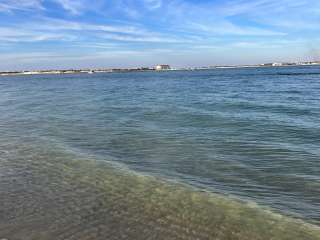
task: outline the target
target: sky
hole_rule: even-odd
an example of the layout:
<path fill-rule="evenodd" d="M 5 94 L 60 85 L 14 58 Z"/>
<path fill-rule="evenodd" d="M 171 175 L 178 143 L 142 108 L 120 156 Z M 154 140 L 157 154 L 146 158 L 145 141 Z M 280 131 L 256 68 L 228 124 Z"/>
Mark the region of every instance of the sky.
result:
<path fill-rule="evenodd" d="M 157 64 L 169 64 L 175 67 L 194 67 L 218 65 L 251 64 L 271 62 L 320 60 L 320 0 L 315 0 L 0 0 L 0 70 L 71 69 L 82 68 L 151 67 Z"/>

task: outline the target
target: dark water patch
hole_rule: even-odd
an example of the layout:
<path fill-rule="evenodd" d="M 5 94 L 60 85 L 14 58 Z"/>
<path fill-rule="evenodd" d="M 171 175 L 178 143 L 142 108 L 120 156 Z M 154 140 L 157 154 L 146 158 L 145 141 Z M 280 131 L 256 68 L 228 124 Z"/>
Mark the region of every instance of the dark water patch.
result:
<path fill-rule="evenodd" d="M 297 73 L 276 73 L 276 75 L 291 76 L 298 76 L 313 75 L 320 75 L 320 72 L 305 72 L 301 73 L 295 72 Z"/>

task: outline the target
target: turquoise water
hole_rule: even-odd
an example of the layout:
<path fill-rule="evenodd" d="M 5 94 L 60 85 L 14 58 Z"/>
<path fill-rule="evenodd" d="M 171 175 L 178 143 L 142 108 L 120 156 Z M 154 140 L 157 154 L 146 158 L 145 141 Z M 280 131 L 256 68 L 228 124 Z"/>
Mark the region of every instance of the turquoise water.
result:
<path fill-rule="evenodd" d="M 315 67 L 223 69 L 203 71 L 188 71 L 117 73 L 82 75 L 52 75 L 0 77 L 0 203 L 0 237 L 18 239 L 28 233 L 29 239 L 41 238 L 35 234 L 44 228 L 43 238 L 58 239 L 76 238 L 76 232 L 82 233 L 86 225 L 76 213 L 81 211 L 86 204 L 93 209 L 91 215 L 95 216 L 112 203 L 106 204 L 107 197 L 96 206 L 88 203 L 100 198 L 103 191 L 119 199 L 126 198 L 123 192 L 129 184 L 134 199 L 146 199 L 145 192 L 158 185 L 157 181 L 169 181 L 168 186 L 163 187 L 172 205 L 166 216 L 174 213 L 173 209 L 179 209 L 179 202 L 199 191 L 219 194 L 211 196 L 199 192 L 202 205 L 209 210 L 202 213 L 203 217 L 212 210 L 208 201 L 222 197 L 228 204 L 217 205 L 223 209 L 222 215 L 229 213 L 228 209 L 239 209 L 238 200 L 255 207 L 320 226 L 320 67 Z M 52 219 L 60 219 L 66 211 L 62 200 L 69 204 L 70 216 L 79 218 L 73 233 L 65 236 L 59 225 L 52 223 Z M 135 230 L 134 223 L 121 216 L 117 221 L 101 218 L 99 225 L 108 226 L 110 231 L 112 224 Z M 60 176 L 62 169 L 76 159 L 82 159 L 84 166 L 81 171 L 70 167 L 70 174 Z M 104 175 L 108 175 L 112 184 L 119 178 L 119 189 L 97 188 Z M 261 238 L 256 235 L 239 237 L 220 235 L 224 239 L 269 239 L 261 228 Z M 153 222 L 148 236 L 158 236 L 166 227 Z M 246 212 L 240 220 L 251 226 L 246 220 L 262 221 L 264 217 Z M 174 222 L 176 226 L 208 226 L 216 220 L 200 222 L 194 225 L 184 222 Z M 186 214 L 192 214 L 199 206 L 193 201 L 186 201 Z M 106 172 L 95 179 L 91 174 L 102 168 L 101 164 L 106 164 Z M 148 210 L 138 218 L 144 223 L 152 219 Z M 99 227 L 92 223 L 87 234 L 97 234 Z M 136 202 L 123 201 L 121 208 L 140 205 Z M 172 188 L 183 194 L 172 200 Z M 207 237 L 198 235 L 199 239 L 210 239 L 212 233 L 205 231 Z M 49 207 L 42 202 L 50 199 L 55 199 Z M 183 239 L 187 239 L 180 228 L 176 232 Z M 88 182 L 95 182 L 93 189 L 85 187 Z M 126 174 L 138 174 L 134 181 Z M 92 160 L 97 163 L 89 167 L 85 165 Z M 138 180 L 140 188 L 135 193 L 135 184 Z M 86 181 L 76 178 L 78 171 Z M 70 188 L 80 184 L 72 194 Z M 138 213 L 128 211 L 127 215 L 134 216 Z M 228 202 L 230 198 L 235 199 L 235 205 Z M 120 239 L 118 234 L 113 232 L 114 239 Z M 226 220 L 226 226 L 232 226 L 231 222 Z M 166 202 L 166 198 L 160 198 L 159 202 Z M 275 221 L 270 213 L 270 222 Z M 103 230 L 100 236 L 105 237 Z M 114 205 L 111 212 L 116 211 Z M 175 188 L 173 183 L 180 186 Z"/>

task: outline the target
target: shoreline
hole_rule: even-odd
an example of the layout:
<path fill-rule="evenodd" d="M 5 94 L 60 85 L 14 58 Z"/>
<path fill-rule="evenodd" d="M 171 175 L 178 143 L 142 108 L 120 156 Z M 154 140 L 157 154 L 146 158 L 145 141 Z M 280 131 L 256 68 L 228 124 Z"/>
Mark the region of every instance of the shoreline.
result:
<path fill-rule="evenodd" d="M 226 69 L 231 69 L 254 68 L 273 68 L 296 67 L 311 67 L 320 66 L 320 63 L 312 63 L 312 64 L 278 65 L 258 65 L 224 66 L 203 67 L 185 68 L 176 68 L 164 70 L 148 69 L 135 68 L 131 69 L 109 69 L 101 70 L 97 69 L 87 70 L 54 70 L 28 71 L 24 71 L 0 72 L 0 76 L 18 76 L 41 75 L 60 75 L 81 74 L 85 74 L 108 73 L 118 73 L 141 72 L 157 72 L 180 71 L 201 71 L 205 70 Z"/>

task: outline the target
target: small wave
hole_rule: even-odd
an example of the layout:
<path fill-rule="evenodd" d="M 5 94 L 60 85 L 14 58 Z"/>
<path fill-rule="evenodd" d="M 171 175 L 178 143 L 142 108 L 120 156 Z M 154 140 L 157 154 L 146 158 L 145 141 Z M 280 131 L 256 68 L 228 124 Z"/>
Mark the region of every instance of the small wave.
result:
<path fill-rule="evenodd" d="M 150 177 L 115 169 L 103 163 L 92 160 L 81 160 L 71 154 L 59 152 L 55 149 L 45 149 L 25 146 L 16 150 L 17 156 L 13 159 L 7 159 L 8 163 L 7 168 L 29 169 L 30 174 L 20 176 L 13 181 L 0 182 L 1 203 L 0 210 L 5 218 L 0 220 L 0 235 L 10 239 L 90 239 L 120 239 L 236 239 L 266 239 L 287 239 L 296 240 L 304 239 L 315 240 L 320 239 L 320 229 L 313 225 L 264 210 L 252 204 L 246 204 L 215 194 L 197 191 L 192 188 Z M 29 183 L 22 188 L 21 184 Z"/>

